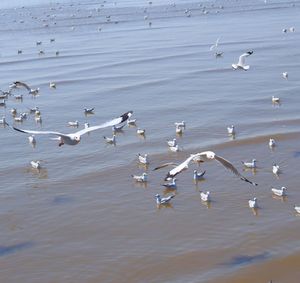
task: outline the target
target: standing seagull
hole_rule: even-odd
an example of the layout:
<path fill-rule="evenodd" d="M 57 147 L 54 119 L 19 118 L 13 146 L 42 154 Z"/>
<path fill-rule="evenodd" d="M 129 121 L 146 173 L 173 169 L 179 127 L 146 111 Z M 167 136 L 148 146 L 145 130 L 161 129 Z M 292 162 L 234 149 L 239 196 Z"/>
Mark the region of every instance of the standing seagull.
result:
<path fill-rule="evenodd" d="M 252 201 L 251 198 L 248 202 L 249 207 L 252 208 L 258 208 L 257 199 L 255 196 Z"/>
<path fill-rule="evenodd" d="M 166 163 L 159 166 L 153 169 L 153 170 L 157 170 L 165 167 L 171 165 L 176 166 L 176 167 L 168 172 L 166 177 L 165 180 L 175 177 L 176 175 L 180 173 L 185 169 L 187 169 L 190 162 L 195 159 L 199 160 L 201 162 L 209 161 L 211 160 L 215 160 L 221 163 L 225 168 L 229 170 L 238 177 L 242 180 L 251 184 L 255 186 L 257 186 L 257 184 L 249 180 L 239 173 L 239 171 L 234 167 L 232 163 L 222 157 L 218 156 L 214 152 L 210 151 L 204 151 L 204 152 L 193 154 L 180 164 L 179 165 L 174 163 Z"/>
<path fill-rule="evenodd" d="M 249 65 L 245 65 L 245 58 L 251 55 L 252 53 L 253 55 L 253 51 L 249 51 L 243 54 L 239 57 L 239 60 L 237 64 L 232 64 L 232 68 L 235 70 L 240 69 L 242 69 L 246 71 L 249 70 L 250 66 Z"/>
<path fill-rule="evenodd" d="M 119 117 L 111 120 L 100 125 L 89 127 L 76 132 L 75 133 L 65 134 L 59 132 L 51 131 L 41 131 L 25 130 L 14 127 L 11 127 L 15 130 L 24 133 L 37 135 L 40 134 L 53 135 L 58 136 L 59 142 L 60 140 L 59 146 L 62 146 L 63 144 L 74 145 L 78 144 L 81 140 L 81 136 L 89 132 L 108 127 L 113 127 L 111 126 L 117 125 L 125 121 L 131 116 L 132 112 L 133 111 L 130 111 L 125 113 Z"/>
<path fill-rule="evenodd" d="M 171 195 L 167 197 L 163 198 L 160 198 L 162 197 L 158 194 L 156 194 L 155 197 L 156 197 L 156 201 L 157 205 L 162 205 L 167 204 L 169 203 L 171 199 L 175 197 L 175 195 Z"/>

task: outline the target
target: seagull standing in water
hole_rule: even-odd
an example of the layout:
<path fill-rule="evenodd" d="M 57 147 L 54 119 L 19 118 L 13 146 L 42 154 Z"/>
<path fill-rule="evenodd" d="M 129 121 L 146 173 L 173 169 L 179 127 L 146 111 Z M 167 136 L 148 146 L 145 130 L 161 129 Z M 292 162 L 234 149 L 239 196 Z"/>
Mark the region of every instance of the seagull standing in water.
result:
<path fill-rule="evenodd" d="M 156 199 L 156 204 L 159 205 L 167 204 L 169 203 L 171 199 L 175 197 L 175 195 L 171 195 L 167 197 L 163 198 L 160 198 L 162 197 L 158 194 L 155 195 Z"/>
<path fill-rule="evenodd" d="M 207 193 L 200 191 L 200 197 L 202 201 L 206 202 L 210 202 L 211 200 L 210 196 L 210 192 L 209 191 L 205 192 Z"/>
<path fill-rule="evenodd" d="M 53 131 L 41 131 L 27 130 L 21 129 L 14 127 L 10 127 L 13 129 L 19 132 L 30 134 L 38 135 L 40 134 L 57 136 L 59 141 L 60 141 L 59 146 L 61 146 L 65 144 L 72 145 L 77 145 L 81 140 L 81 136 L 92 131 L 108 127 L 113 127 L 111 126 L 117 125 L 124 122 L 125 121 L 132 115 L 132 111 L 130 111 L 123 114 L 119 117 L 111 120 L 100 125 L 89 127 L 73 133 L 67 134 L 62 133 Z"/>
<path fill-rule="evenodd" d="M 252 169 L 256 168 L 256 161 L 257 163 L 256 159 L 254 159 L 250 162 L 243 162 L 242 160 L 242 164 L 247 168 L 251 168 Z"/>
<path fill-rule="evenodd" d="M 207 171 L 205 171 L 198 173 L 196 169 L 195 171 L 194 169 L 193 176 L 194 181 L 197 181 L 203 178 L 206 172 Z"/>
<path fill-rule="evenodd" d="M 249 70 L 250 66 L 245 64 L 245 58 L 251 55 L 252 53 L 253 55 L 253 51 L 249 51 L 243 54 L 239 57 L 239 60 L 237 64 L 232 64 L 232 67 L 234 70 L 241 69 L 246 71 Z"/>
<path fill-rule="evenodd" d="M 248 202 L 249 207 L 252 208 L 258 208 L 257 199 L 255 196 L 252 201 L 251 198 Z"/>
<path fill-rule="evenodd" d="M 247 182 L 255 186 L 257 186 L 257 184 L 247 179 L 247 178 L 240 174 L 238 170 L 227 160 L 211 151 L 205 151 L 200 153 L 192 154 L 186 160 L 179 164 L 172 163 L 166 163 L 159 166 L 153 169 L 153 170 L 157 170 L 171 165 L 176 167 L 168 172 L 164 180 L 168 180 L 169 178 L 173 178 L 184 170 L 188 168 L 189 163 L 193 160 L 197 159 L 200 162 L 204 162 L 208 161 L 215 160 L 222 164 L 225 168 L 229 170 L 243 181 Z"/>
<path fill-rule="evenodd" d="M 131 175 L 133 179 L 137 182 L 143 182 L 143 183 L 147 182 L 148 178 L 147 172 L 146 174 L 145 172 L 141 175 Z"/>
<path fill-rule="evenodd" d="M 286 196 L 286 189 L 287 191 L 286 187 L 281 187 L 281 189 L 271 188 L 272 193 L 275 195 L 282 197 L 282 196 Z"/>

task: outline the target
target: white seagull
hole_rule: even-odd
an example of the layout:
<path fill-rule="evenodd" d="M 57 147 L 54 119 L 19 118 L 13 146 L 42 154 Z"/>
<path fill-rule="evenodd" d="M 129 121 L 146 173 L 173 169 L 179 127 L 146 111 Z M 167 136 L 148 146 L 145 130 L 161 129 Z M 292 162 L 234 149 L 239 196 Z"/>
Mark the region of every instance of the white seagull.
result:
<path fill-rule="evenodd" d="M 271 188 L 272 193 L 275 195 L 282 197 L 282 196 L 286 196 L 286 189 L 287 191 L 286 187 L 281 187 L 281 189 Z"/>
<path fill-rule="evenodd" d="M 31 161 L 30 163 L 32 167 L 32 168 L 36 169 L 40 169 L 41 168 L 41 164 L 40 161 Z"/>
<path fill-rule="evenodd" d="M 236 131 L 235 133 L 235 127 L 236 126 L 232 125 L 228 127 L 227 126 L 227 131 L 229 135 L 235 135 Z"/>
<path fill-rule="evenodd" d="M 147 182 L 148 180 L 148 174 L 144 172 L 142 175 L 131 175 L 133 179 L 137 182 Z"/>
<path fill-rule="evenodd" d="M 169 203 L 171 199 L 175 197 L 175 195 L 171 195 L 167 197 L 163 198 L 160 198 L 162 197 L 158 194 L 155 195 L 157 205 L 167 204 Z"/>
<path fill-rule="evenodd" d="M 239 60 L 237 64 L 232 64 L 232 68 L 235 70 L 240 69 L 242 69 L 246 71 L 249 70 L 250 66 L 249 65 L 245 65 L 245 58 L 251 55 L 252 53 L 253 55 L 253 51 L 249 51 L 243 54 L 239 57 Z"/>
<path fill-rule="evenodd" d="M 252 208 L 258 208 L 257 199 L 255 196 L 252 201 L 251 198 L 248 202 L 249 207 Z"/>
<path fill-rule="evenodd" d="M 183 132 L 183 127 L 176 126 L 176 131 L 175 129 L 176 133 L 177 134 L 181 135 Z"/>
<path fill-rule="evenodd" d="M 252 159 L 252 161 L 250 162 L 243 162 L 242 160 L 242 164 L 247 168 L 252 168 L 252 169 L 256 168 L 256 161 L 257 163 L 256 159 Z"/>
<path fill-rule="evenodd" d="M 210 196 L 210 192 L 209 191 L 205 192 L 207 193 L 200 191 L 200 196 L 202 201 L 206 202 L 210 202 L 211 200 Z"/>
<path fill-rule="evenodd" d="M 296 212 L 300 214 L 300 206 L 296 206 L 295 204 L 294 208 L 296 211 Z"/>
<path fill-rule="evenodd" d="M 195 181 L 199 180 L 203 178 L 206 172 L 207 171 L 205 171 L 198 173 L 197 169 L 196 171 L 195 169 L 193 173 L 193 178 Z"/>
<path fill-rule="evenodd" d="M 35 135 L 30 135 L 28 138 L 29 143 L 33 145 L 36 145 L 36 142 Z"/>
<path fill-rule="evenodd" d="M 1 120 L 0 118 L 0 124 L 6 126 L 6 119 L 4 115 Z"/>
<path fill-rule="evenodd" d="M 273 174 L 277 175 L 281 172 L 280 171 L 279 165 L 275 164 L 273 164 L 272 169 Z"/>
<path fill-rule="evenodd" d="M 76 145 L 80 142 L 81 138 L 81 136 L 89 132 L 108 127 L 111 127 L 118 124 L 122 123 L 128 119 L 130 113 L 131 115 L 133 111 L 130 111 L 123 114 L 119 117 L 111 120 L 100 125 L 93 126 L 85 129 L 83 129 L 73 133 L 67 134 L 62 133 L 53 131 L 40 131 L 28 130 L 20 129 L 15 127 L 11 127 L 15 130 L 24 133 L 37 135 L 40 134 L 53 135 L 58 137 L 60 141 L 59 146 L 61 146 L 64 144 L 72 145 Z"/>
<path fill-rule="evenodd" d="M 288 79 L 288 73 L 286 72 L 284 72 L 283 71 L 282 76 L 284 79 Z"/>
<path fill-rule="evenodd" d="M 76 121 L 72 121 L 68 122 L 68 126 L 73 127 L 78 127 L 79 126 L 79 122 L 77 119 Z"/>
<path fill-rule="evenodd" d="M 278 97 L 272 96 L 272 103 L 279 103 L 280 102 L 280 98 Z"/>
<path fill-rule="evenodd" d="M 139 162 L 146 165 L 149 164 L 148 156 L 146 153 L 143 157 L 139 152 L 138 157 Z"/>
<path fill-rule="evenodd" d="M 173 124 L 177 127 L 175 128 L 179 127 L 184 128 L 186 127 L 186 125 L 185 121 L 181 121 L 183 122 L 176 122 Z"/>
<path fill-rule="evenodd" d="M 174 177 L 170 183 L 166 183 L 161 186 L 163 186 L 168 189 L 176 189 L 177 188 L 176 181 L 177 181 L 176 178 L 175 179 Z"/>
<path fill-rule="evenodd" d="M 178 144 L 174 145 L 176 146 L 170 146 L 169 149 L 173 152 L 178 152 L 180 150 Z"/>
<path fill-rule="evenodd" d="M 115 144 L 116 142 L 116 136 L 117 135 L 113 134 L 112 138 L 111 138 L 104 136 L 103 137 L 106 142 L 106 143 L 111 144 Z"/>
<path fill-rule="evenodd" d="M 85 116 L 87 114 L 94 114 L 94 112 L 95 108 L 84 108 L 84 112 Z"/>
<path fill-rule="evenodd" d="M 127 124 L 132 126 L 136 125 L 136 119 L 128 119 L 127 122 Z"/>
<path fill-rule="evenodd" d="M 145 135 L 145 129 L 142 129 L 138 128 L 136 132 L 137 132 L 138 135 Z"/>
<path fill-rule="evenodd" d="M 210 151 L 204 151 L 204 152 L 193 154 L 180 164 L 179 165 L 171 162 L 172 163 L 166 163 L 159 166 L 153 169 L 153 170 L 157 170 L 171 165 L 176 167 L 168 172 L 166 178 L 165 176 L 165 180 L 167 180 L 174 177 L 185 169 L 187 169 L 190 162 L 195 159 L 199 160 L 201 162 L 215 160 L 222 164 L 225 168 L 229 170 L 238 177 L 242 180 L 256 186 L 257 184 L 249 180 L 239 173 L 239 171 L 234 167 L 232 163 L 222 157 L 218 156 L 214 152 Z"/>
<path fill-rule="evenodd" d="M 272 148 L 276 146 L 276 144 L 274 139 L 270 138 L 269 143 L 269 147 Z"/>

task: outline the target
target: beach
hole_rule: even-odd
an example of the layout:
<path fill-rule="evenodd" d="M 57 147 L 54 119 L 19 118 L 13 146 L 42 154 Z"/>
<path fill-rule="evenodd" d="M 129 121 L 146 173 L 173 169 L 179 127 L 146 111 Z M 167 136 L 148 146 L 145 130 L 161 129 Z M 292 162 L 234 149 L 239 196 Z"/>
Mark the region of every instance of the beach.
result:
<path fill-rule="evenodd" d="M 293 283 L 299 282 L 300 218 L 292 206 L 300 204 L 298 169 L 300 165 L 299 60 L 300 1 L 151 1 L 134 1 L 46 2 L 1 7 L 0 28 L 0 89 L 5 90 L 15 81 L 22 81 L 39 90 L 38 96 L 29 95 L 23 88 L 14 90 L 0 111 L 10 125 L 23 129 L 69 133 L 82 129 L 86 121 L 93 127 L 132 110 L 136 126 L 124 126 L 122 133 L 116 133 L 116 145 L 106 144 L 102 136 L 112 137 L 111 127 L 83 135 L 79 145 L 61 147 L 47 135 L 36 135 L 37 143 L 33 148 L 28 142 L 28 135 L 0 125 L 1 143 L 0 267 L 0 281 L 7 283 L 77 283 L 194 282 L 221 283 L 230 282 Z M 165 162 L 182 162 L 192 153 L 211 150 L 231 162 L 246 177 L 259 185 L 255 186 L 242 181 L 216 161 L 198 164 L 191 162 L 188 169 L 177 175 L 177 191 L 166 190 L 162 185 L 169 168 L 153 171 L 155 167 Z M 36 106 L 41 110 L 42 123 L 37 123 L 32 113 L 21 123 L 14 121 L 9 109 L 16 108 L 19 114 Z M 249 51 L 254 51 L 245 61 L 251 66 L 248 71 L 232 70 L 231 63 L 237 63 L 240 55 Z M 175 194 L 170 206 L 157 208 L 155 194 L 164 196 Z M 177 138 L 181 151 L 171 153 L 165 141 Z M 148 172 L 148 183 L 142 184 L 134 181 L 130 175 Z M 287 197 L 274 197 L 270 189 L 287 187 Z M 257 160 L 257 170 L 246 170 L 240 161 Z M 208 204 L 201 202 L 199 191 L 210 191 L 212 202 Z M 174 122 L 186 121 L 186 127 L 181 135 L 176 135 Z M 149 167 L 138 164 L 138 153 L 149 155 Z M 193 169 L 205 172 L 205 179 L 194 183 Z M 259 208 L 253 212 L 248 206 L 248 200 L 257 197 Z M 30 167 L 31 160 L 41 160 L 41 171 Z M 281 172 L 277 177 L 272 172 L 273 163 L 280 164 Z M 226 127 L 235 125 L 236 137 L 228 136 Z M 84 116 L 84 108 L 95 107 L 94 114 Z M 68 127 L 68 121 L 79 121 L 79 128 Z M 277 142 L 274 148 L 267 146 L 271 137 Z M 136 134 L 138 128 L 147 130 L 144 136 Z M 271 96 L 280 97 L 280 103 L 272 103 Z M 218 48 L 210 49 L 219 37 Z M 288 80 L 282 77 L 282 72 L 289 72 Z M 224 53 L 220 58 L 215 56 L 216 50 Z M 49 82 L 55 82 L 56 88 L 49 88 Z M 23 93 L 22 101 L 14 98 Z"/>

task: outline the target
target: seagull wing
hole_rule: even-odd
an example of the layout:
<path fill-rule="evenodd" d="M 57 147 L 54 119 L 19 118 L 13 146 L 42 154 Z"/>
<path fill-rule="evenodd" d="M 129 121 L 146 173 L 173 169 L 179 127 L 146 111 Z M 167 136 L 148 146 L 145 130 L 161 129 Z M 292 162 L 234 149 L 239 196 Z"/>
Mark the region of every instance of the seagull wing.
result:
<path fill-rule="evenodd" d="M 58 132 L 52 131 L 43 131 L 27 130 L 21 129 L 11 126 L 7 124 L 10 127 L 15 130 L 19 132 L 30 134 L 39 135 L 39 134 L 43 134 L 47 135 L 47 134 L 60 136 L 62 137 L 66 137 L 69 135 Z"/>
<path fill-rule="evenodd" d="M 179 165 L 177 163 L 169 162 L 170 163 L 165 163 L 158 166 L 153 169 L 153 171 L 155 171 L 168 166 L 174 166 L 175 167 Z"/>
<path fill-rule="evenodd" d="M 188 167 L 188 165 L 190 162 L 195 156 L 196 155 L 192 155 L 183 162 L 177 166 L 173 169 L 168 172 L 166 177 L 165 180 L 170 177 L 172 178 L 174 177 Z"/>
<path fill-rule="evenodd" d="M 240 174 L 238 170 L 234 167 L 232 163 L 231 163 L 227 160 L 217 155 L 214 156 L 215 160 L 216 160 L 222 164 L 225 168 L 229 170 L 238 177 L 242 180 L 246 182 L 250 183 L 255 186 L 257 186 L 257 184 L 247 179 L 247 178 Z"/>
<path fill-rule="evenodd" d="M 30 91 L 31 89 L 26 83 L 18 81 L 16 81 L 13 83 L 17 86 L 22 86 L 26 88 L 26 89 Z"/>
<path fill-rule="evenodd" d="M 73 134 L 77 135 L 81 135 L 80 136 L 89 132 L 104 128 L 109 127 L 111 127 L 119 124 L 124 122 L 125 121 L 132 115 L 133 111 L 129 111 L 123 114 L 119 117 L 106 122 L 100 125 L 89 127 L 81 130 Z"/>
<path fill-rule="evenodd" d="M 238 65 L 243 66 L 245 65 L 245 58 L 249 56 L 254 52 L 252 51 L 248 51 L 250 52 L 247 52 L 243 54 L 239 57 L 239 60 Z"/>

